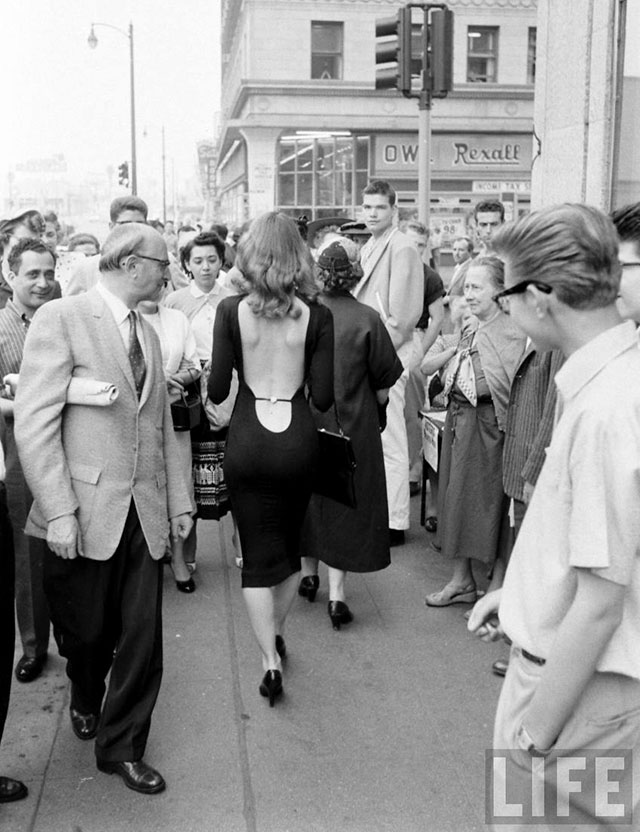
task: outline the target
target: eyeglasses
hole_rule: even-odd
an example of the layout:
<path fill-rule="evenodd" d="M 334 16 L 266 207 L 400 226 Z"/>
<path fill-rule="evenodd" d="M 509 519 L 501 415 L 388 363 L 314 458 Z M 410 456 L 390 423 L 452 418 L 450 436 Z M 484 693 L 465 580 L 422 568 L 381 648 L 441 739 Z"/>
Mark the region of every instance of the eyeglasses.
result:
<path fill-rule="evenodd" d="M 528 286 L 533 285 L 545 294 L 551 294 L 553 290 L 553 287 L 545 283 L 543 283 L 534 279 L 526 279 L 493 295 L 493 301 L 498 302 L 504 298 L 517 294 L 521 294 L 525 292 Z"/>
<path fill-rule="evenodd" d="M 137 253 L 134 255 L 142 259 L 145 259 L 159 263 L 166 270 L 170 265 L 170 260 L 161 259 L 141 254 Z"/>

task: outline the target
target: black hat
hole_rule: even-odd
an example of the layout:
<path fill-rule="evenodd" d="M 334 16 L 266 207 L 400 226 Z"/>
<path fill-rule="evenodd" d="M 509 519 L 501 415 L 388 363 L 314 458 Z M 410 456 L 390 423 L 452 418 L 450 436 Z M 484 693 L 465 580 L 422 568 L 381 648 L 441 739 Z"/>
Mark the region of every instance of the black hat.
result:
<path fill-rule="evenodd" d="M 352 264 L 347 253 L 339 241 L 334 241 L 321 252 L 317 261 L 319 267 L 331 272 L 351 270 Z"/>
<path fill-rule="evenodd" d="M 370 236 L 371 232 L 365 222 L 350 221 L 343 224 L 339 229 L 342 234 L 357 236 Z"/>
<path fill-rule="evenodd" d="M 330 226 L 335 226 L 338 228 L 348 222 L 347 218 L 341 217 L 324 217 L 310 222 L 307 227 L 308 235 L 308 239 L 312 241 L 315 234 L 323 228 Z"/>

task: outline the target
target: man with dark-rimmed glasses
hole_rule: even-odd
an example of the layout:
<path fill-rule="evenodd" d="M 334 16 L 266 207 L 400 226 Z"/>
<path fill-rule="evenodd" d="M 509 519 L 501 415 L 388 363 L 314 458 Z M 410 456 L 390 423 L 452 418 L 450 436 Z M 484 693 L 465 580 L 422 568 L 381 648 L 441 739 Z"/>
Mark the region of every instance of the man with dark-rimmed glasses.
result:
<path fill-rule="evenodd" d="M 640 203 L 635 203 L 619 209 L 612 213 L 612 219 L 617 231 L 619 239 L 619 258 L 622 269 L 618 302 L 618 310 L 623 318 L 632 320 L 640 325 Z"/>
<path fill-rule="evenodd" d="M 505 287 L 501 302 L 508 305 L 511 318 L 528 334 L 537 349 L 561 349 L 567 360 L 556 376 L 558 396 L 554 433 L 507 569 L 503 589 L 480 600 L 473 609 L 468 628 L 487 640 L 506 632 L 513 645 L 496 717 L 493 748 L 504 750 L 512 786 L 532 785 L 533 757 L 547 757 L 545 772 L 588 749 L 607 749 L 607 755 L 637 754 L 640 743 L 640 571 L 640 357 L 634 324 L 622 321 L 616 305 L 620 279 L 617 238 L 612 221 L 596 209 L 581 205 L 562 205 L 534 213 L 501 230 L 494 239 L 494 250 L 505 262 Z M 570 807 L 573 823 L 606 826 L 593 784 L 583 783 L 579 794 L 568 782 L 555 784 L 558 800 Z M 630 783 L 631 770 L 625 767 L 620 777 L 620 790 Z M 521 828 L 522 817 L 498 829 Z"/>
<path fill-rule="evenodd" d="M 129 223 L 113 228 L 102 249 L 99 283 L 88 292 L 45 304 L 36 315 L 27 336 L 15 404 L 15 436 L 26 479 L 35 499 L 24 531 L 47 541 L 44 569 L 44 584 L 59 652 L 67 661 L 67 674 L 71 680 L 70 717 L 72 730 L 81 741 L 95 740 L 97 769 L 119 775 L 130 789 L 152 795 L 166 788 L 162 775 L 142 760 L 162 675 L 162 560 L 170 533 L 184 540 L 191 527 L 191 501 L 181 470 L 164 378 L 162 354 L 157 334 L 135 309 L 142 300 L 157 300 L 166 281 L 167 247 L 161 236 L 147 224 Z M 71 378 L 106 381 L 118 386 L 118 399 L 108 407 L 90 407 L 66 401 Z"/>

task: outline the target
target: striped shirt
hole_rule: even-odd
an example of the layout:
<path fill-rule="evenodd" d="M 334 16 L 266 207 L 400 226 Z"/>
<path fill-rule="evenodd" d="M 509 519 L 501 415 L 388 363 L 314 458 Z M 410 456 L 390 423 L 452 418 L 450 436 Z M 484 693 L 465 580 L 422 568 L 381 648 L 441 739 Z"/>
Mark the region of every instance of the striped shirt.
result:
<path fill-rule="evenodd" d="M 0 380 L 7 374 L 19 373 L 22 361 L 25 341 L 30 321 L 18 309 L 12 300 L 8 300 L 6 306 L 0 310 Z"/>
<path fill-rule="evenodd" d="M 560 351 L 538 352 L 532 349 L 526 353 L 517 370 L 512 383 L 508 407 L 503 458 L 503 485 L 506 495 L 522 502 L 525 481 L 535 486 L 546 456 L 546 450 L 551 441 L 556 398 L 555 374 L 565 361 Z"/>

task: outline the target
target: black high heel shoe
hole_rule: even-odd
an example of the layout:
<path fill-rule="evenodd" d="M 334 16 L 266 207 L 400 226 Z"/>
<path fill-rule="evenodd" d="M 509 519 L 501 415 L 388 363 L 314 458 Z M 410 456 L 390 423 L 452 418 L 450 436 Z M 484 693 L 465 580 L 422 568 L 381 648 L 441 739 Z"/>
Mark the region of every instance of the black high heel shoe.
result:
<path fill-rule="evenodd" d="M 276 698 L 283 694 L 282 675 L 280 670 L 270 669 L 265 674 L 259 686 L 259 691 L 262 696 L 269 699 L 270 708 L 274 706 Z"/>
<path fill-rule="evenodd" d="M 307 598 L 309 602 L 314 602 L 319 586 L 319 575 L 309 575 L 311 576 L 306 576 L 301 579 L 298 589 L 299 596 Z"/>
<path fill-rule="evenodd" d="M 353 621 L 353 615 L 346 603 L 339 601 L 329 601 L 328 607 L 328 611 L 331 621 L 334 630 L 339 630 L 342 624 L 347 624 Z"/>
<path fill-rule="evenodd" d="M 283 636 L 277 634 L 275 637 L 275 645 L 276 651 L 283 661 L 286 657 L 287 653 L 286 646 Z"/>
<path fill-rule="evenodd" d="M 184 581 L 175 580 L 177 590 L 181 592 L 189 594 L 194 592 L 196 590 L 196 586 L 195 582 L 192 577 Z"/>

